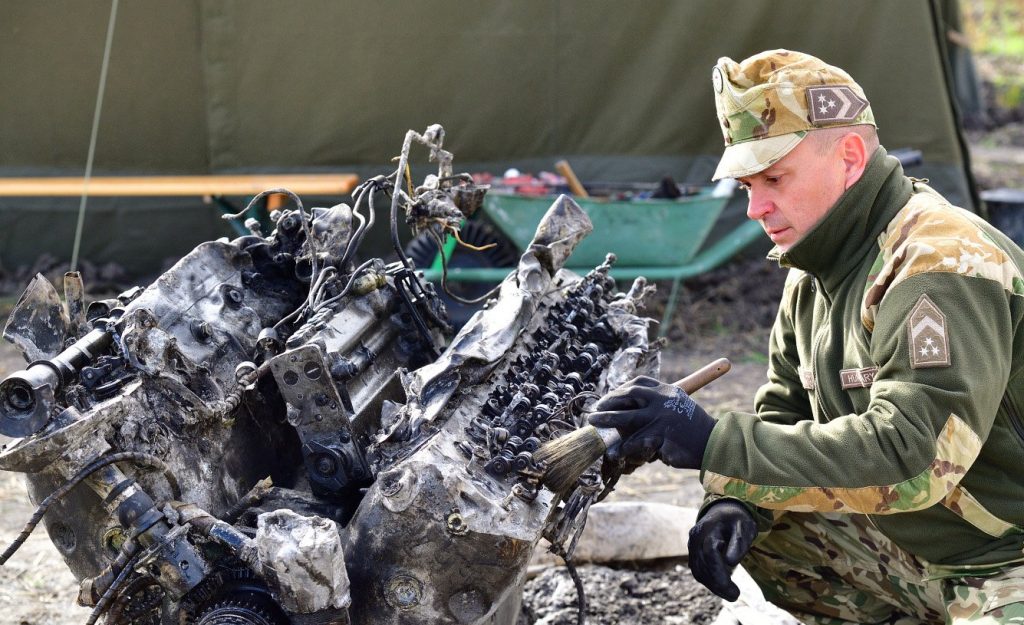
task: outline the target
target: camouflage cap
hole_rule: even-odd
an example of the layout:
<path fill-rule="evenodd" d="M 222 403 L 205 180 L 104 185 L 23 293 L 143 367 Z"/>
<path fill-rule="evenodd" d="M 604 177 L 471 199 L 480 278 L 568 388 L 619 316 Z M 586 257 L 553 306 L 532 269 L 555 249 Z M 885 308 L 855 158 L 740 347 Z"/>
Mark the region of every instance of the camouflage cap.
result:
<path fill-rule="evenodd" d="M 780 49 L 760 53 L 738 63 L 726 57 L 720 58 L 712 73 L 717 115 L 722 129 L 726 148 L 712 180 L 742 177 L 756 173 L 774 164 L 799 144 L 808 131 L 822 128 L 866 124 L 875 125 L 873 113 L 861 87 L 844 71 L 808 54 Z"/>

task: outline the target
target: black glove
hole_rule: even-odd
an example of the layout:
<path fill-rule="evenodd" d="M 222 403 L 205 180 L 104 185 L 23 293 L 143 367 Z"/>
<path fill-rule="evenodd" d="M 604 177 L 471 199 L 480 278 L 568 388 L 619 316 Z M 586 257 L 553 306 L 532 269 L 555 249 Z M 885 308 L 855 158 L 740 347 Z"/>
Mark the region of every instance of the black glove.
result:
<path fill-rule="evenodd" d="M 624 460 L 627 465 L 647 462 L 657 458 L 671 467 L 701 469 L 704 452 L 715 421 L 681 389 L 641 375 L 606 395 L 597 402 L 589 420 L 592 425 L 603 428 L 617 428 L 623 439 L 618 448 L 610 451 L 611 456 Z"/>
<path fill-rule="evenodd" d="M 690 531 L 688 540 L 689 566 L 694 578 L 718 596 L 733 602 L 739 597 L 740 590 L 730 579 L 732 570 L 748 552 L 757 534 L 757 525 L 750 511 L 742 504 L 735 500 L 723 499 L 710 505 Z"/>

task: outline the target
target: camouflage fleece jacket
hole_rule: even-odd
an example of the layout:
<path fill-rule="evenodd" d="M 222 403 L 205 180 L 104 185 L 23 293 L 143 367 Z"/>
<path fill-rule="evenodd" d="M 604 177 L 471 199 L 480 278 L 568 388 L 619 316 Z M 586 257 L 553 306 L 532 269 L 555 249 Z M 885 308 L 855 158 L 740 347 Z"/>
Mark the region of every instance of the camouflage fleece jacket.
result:
<path fill-rule="evenodd" d="M 1024 252 L 981 218 L 951 205 L 929 187 L 905 177 L 899 163 L 879 147 L 862 177 L 812 230 L 786 253 L 772 253 L 783 267 L 791 267 L 770 341 L 768 381 L 755 396 L 756 415 L 734 412 L 721 415 L 709 440 L 700 477 L 709 495 L 738 498 L 765 511 L 825 511 L 868 514 L 877 527 L 899 545 L 930 563 L 936 576 L 989 569 L 996 564 L 1024 560 L 1024 278 Z"/>

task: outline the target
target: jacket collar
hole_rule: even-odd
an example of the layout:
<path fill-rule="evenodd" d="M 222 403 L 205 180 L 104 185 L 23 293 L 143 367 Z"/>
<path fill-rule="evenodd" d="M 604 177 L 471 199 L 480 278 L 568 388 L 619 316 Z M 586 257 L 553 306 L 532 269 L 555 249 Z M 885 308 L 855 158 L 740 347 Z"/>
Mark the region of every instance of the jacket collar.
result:
<path fill-rule="evenodd" d="M 831 293 L 853 269 L 861 265 L 864 257 L 875 245 L 878 237 L 909 199 L 912 192 L 912 183 L 903 173 L 902 167 L 897 159 L 888 155 L 884 148 L 879 147 L 872 156 L 861 178 L 843 194 L 821 220 L 799 241 L 784 253 L 776 247 L 769 254 L 769 259 L 777 260 L 782 267 L 791 267 L 803 270 L 816 276 L 826 291 Z"/>

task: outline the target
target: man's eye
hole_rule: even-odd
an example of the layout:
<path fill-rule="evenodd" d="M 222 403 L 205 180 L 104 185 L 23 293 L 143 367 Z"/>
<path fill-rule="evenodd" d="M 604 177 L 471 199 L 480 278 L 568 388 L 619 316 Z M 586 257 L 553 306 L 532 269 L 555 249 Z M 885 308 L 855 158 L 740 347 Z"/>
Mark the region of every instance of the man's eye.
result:
<path fill-rule="evenodd" d="M 776 176 L 769 176 L 765 178 L 766 183 L 771 184 L 773 185 L 778 183 L 780 179 L 780 177 Z"/>

